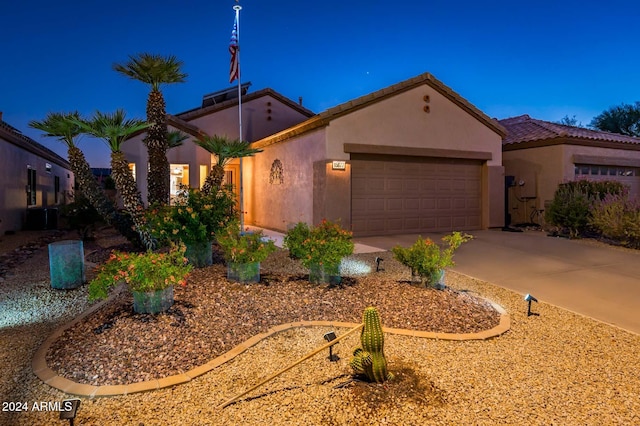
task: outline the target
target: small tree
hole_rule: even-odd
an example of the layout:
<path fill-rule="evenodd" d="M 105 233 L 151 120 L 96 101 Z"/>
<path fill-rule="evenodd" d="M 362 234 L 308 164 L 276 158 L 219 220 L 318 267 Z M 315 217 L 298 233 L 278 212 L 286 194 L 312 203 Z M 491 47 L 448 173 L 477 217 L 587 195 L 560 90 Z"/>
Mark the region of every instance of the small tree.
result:
<path fill-rule="evenodd" d="M 590 127 L 601 130 L 636 137 L 640 136 L 640 102 L 637 102 L 633 105 L 623 104 L 611 107 L 592 119 Z"/>

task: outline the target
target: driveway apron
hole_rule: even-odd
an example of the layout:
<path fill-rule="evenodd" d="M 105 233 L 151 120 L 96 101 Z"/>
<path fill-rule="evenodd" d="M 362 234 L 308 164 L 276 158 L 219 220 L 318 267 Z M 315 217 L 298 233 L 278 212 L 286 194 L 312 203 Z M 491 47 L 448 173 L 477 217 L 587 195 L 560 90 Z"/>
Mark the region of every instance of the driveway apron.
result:
<path fill-rule="evenodd" d="M 471 231 L 475 238 L 457 251 L 455 257 L 456 265 L 452 270 L 513 290 L 522 294 L 530 293 L 541 302 L 547 302 L 619 327 L 640 334 L 640 253 L 583 241 L 551 237 L 542 232 L 528 232 L 518 233 L 495 230 Z M 354 239 L 359 243 L 387 250 L 397 244 L 408 246 L 417 240 L 418 234 L 369 237 Z M 422 234 L 437 241 L 445 234 Z M 523 301 L 523 311 L 527 303 Z"/>

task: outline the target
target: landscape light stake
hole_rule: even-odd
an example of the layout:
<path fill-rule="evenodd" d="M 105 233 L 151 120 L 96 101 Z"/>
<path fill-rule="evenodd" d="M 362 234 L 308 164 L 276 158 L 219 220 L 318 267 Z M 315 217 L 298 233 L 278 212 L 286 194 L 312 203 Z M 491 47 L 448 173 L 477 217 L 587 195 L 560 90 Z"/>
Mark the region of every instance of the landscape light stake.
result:
<path fill-rule="evenodd" d="M 333 345 L 344 338 L 363 328 L 365 324 L 359 324 L 334 340 L 318 348 L 287 367 L 281 370 L 269 377 L 265 379 L 256 385 L 218 406 L 219 410 L 237 401 L 238 399 L 268 382 L 299 364 Z"/>
<path fill-rule="evenodd" d="M 376 266 L 376 272 L 380 272 L 378 271 L 383 270 L 385 269 L 380 268 L 380 263 L 385 259 L 379 258 L 381 257 L 377 257 L 375 258 Z"/>
<path fill-rule="evenodd" d="M 532 313 L 531 310 L 531 305 L 532 301 L 534 302 L 538 302 L 538 300 L 533 296 L 529 294 L 526 294 L 524 298 L 524 300 L 528 302 L 527 316 L 536 315 L 540 315 L 537 313 Z"/>
<path fill-rule="evenodd" d="M 77 414 L 77 411 L 80 405 L 81 401 L 80 399 L 71 399 L 63 401 L 63 408 L 60 412 L 59 418 L 62 420 L 68 419 L 70 423 L 70 426 L 74 426 L 74 420 Z"/>
<path fill-rule="evenodd" d="M 327 333 L 323 336 L 326 341 L 331 342 L 335 340 L 336 340 L 336 335 L 334 331 L 332 331 Z M 328 359 L 332 362 L 336 362 L 340 359 L 338 355 L 334 355 L 332 352 L 332 349 L 334 345 L 330 345 L 332 346 L 329 346 L 329 355 Z"/>

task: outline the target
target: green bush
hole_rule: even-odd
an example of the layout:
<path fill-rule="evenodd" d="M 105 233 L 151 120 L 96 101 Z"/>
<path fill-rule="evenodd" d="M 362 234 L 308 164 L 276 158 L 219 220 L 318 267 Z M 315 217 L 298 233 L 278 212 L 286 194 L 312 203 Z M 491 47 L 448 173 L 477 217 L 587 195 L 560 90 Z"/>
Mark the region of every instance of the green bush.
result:
<path fill-rule="evenodd" d="M 406 248 L 399 246 L 392 247 L 392 252 L 396 260 L 412 269 L 412 277 L 419 276 L 424 286 L 437 284 L 436 280 L 440 276 L 440 271 L 447 267 L 454 265 L 453 256 L 455 251 L 462 244 L 472 239 L 471 235 L 455 232 L 442 238 L 443 242 L 447 243 L 448 248 L 444 249 L 430 239 L 419 237 L 417 241 L 410 247 Z"/>
<path fill-rule="evenodd" d="M 545 221 L 561 228 L 567 232 L 571 238 L 576 238 L 585 233 L 590 227 L 592 219 L 592 207 L 594 203 L 605 198 L 608 194 L 619 195 L 623 195 L 628 193 L 628 187 L 620 182 L 616 181 L 604 181 L 596 182 L 584 180 L 578 180 L 560 184 L 554 195 L 552 202 L 545 214 Z"/>
<path fill-rule="evenodd" d="M 96 225 L 102 222 L 102 217 L 93 206 L 87 197 L 83 195 L 81 191 L 76 191 L 71 196 L 73 201 L 61 207 L 60 210 L 61 217 L 66 220 L 66 224 L 69 228 L 77 231 L 81 239 L 85 241 L 91 238 L 95 230 Z"/>
<path fill-rule="evenodd" d="M 631 201 L 626 193 L 624 194 L 608 194 L 601 200 L 594 202 L 592 209 L 592 216 L 590 222 L 604 237 L 612 239 L 619 242 L 623 245 L 635 248 L 640 248 L 640 203 L 636 201 Z"/>
<path fill-rule="evenodd" d="M 561 184 L 555 193 L 553 200 L 545 214 L 545 220 L 546 222 L 566 230 L 571 238 L 577 238 L 586 230 L 589 223 L 591 201 L 587 193 L 577 186 Z"/>
<path fill-rule="evenodd" d="M 303 244 L 305 241 L 309 239 L 311 232 L 309 227 L 305 222 L 300 222 L 287 232 L 284 238 L 284 247 L 289 250 L 289 256 L 293 259 L 300 259 L 304 256 L 305 252 Z"/>
<path fill-rule="evenodd" d="M 312 265 L 335 265 L 340 264 L 342 258 L 352 254 L 354 249 L 354 244 L 352 240 L 352 233 L 341 228 L 339 224 L 324 219 L 315 227 L 309 228 L 305 223 L 299 223 L 285 235 L 285 245 L 293 256 L 300 260 L 303 265 L 308 268 Z"/>

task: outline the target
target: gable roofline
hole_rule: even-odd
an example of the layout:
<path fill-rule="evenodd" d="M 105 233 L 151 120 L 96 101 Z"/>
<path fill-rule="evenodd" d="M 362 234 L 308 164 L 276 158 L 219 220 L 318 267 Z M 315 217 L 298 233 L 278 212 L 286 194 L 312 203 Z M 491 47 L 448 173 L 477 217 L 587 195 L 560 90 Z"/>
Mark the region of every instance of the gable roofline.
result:
<path fill-rule="evenodd" d="M 429 73 L 424 73 L 420 75 L 346 102 L 326 110 L 304 122 L 256 142 L 261 146 L 270 145 L 318 128 L 328 125 L 330 121 L 383 100 L 420 86 L 425 84 L 431 87 L 502 137 L 506 136 L 506 129 L 495 120 L 489 117 L 457 93 Z"/>
<path fill-rule="evenodd" d="M 242 96 L 242 102 L 245 103 L 266 96 L 270 96 L 307 117 L 311 117 L 315 115 L 315 113 L 281 94 L 270 88 L 266 88 Z M 216 104 L 204 107 L 199 107 L 176 114 L 175 116 L 186 122 L 229 108 L 233 107 L 238 105 L 238 98 L 236 97 Z"/>
<path fill-rule="evenodd" d="M 0 120 L 0 138 L 5 140 L 14 145 L 53 163 L 54 163 L 70 171 L 71 171 L 71 167 L 68 161 L 50 149 L 23 134 L 18 130 L 4 121 Z"/>
<path fill-rule="evenodd" d="M 503 140 L 503 150 L 514 150 L 542 146 L 565 144 L 636 150 L 640 150 L 640 138 L 609 132 L 565 125 L 531 118 L 527 114 L 498 120 L 507 130 L 507 135 Z"/>

